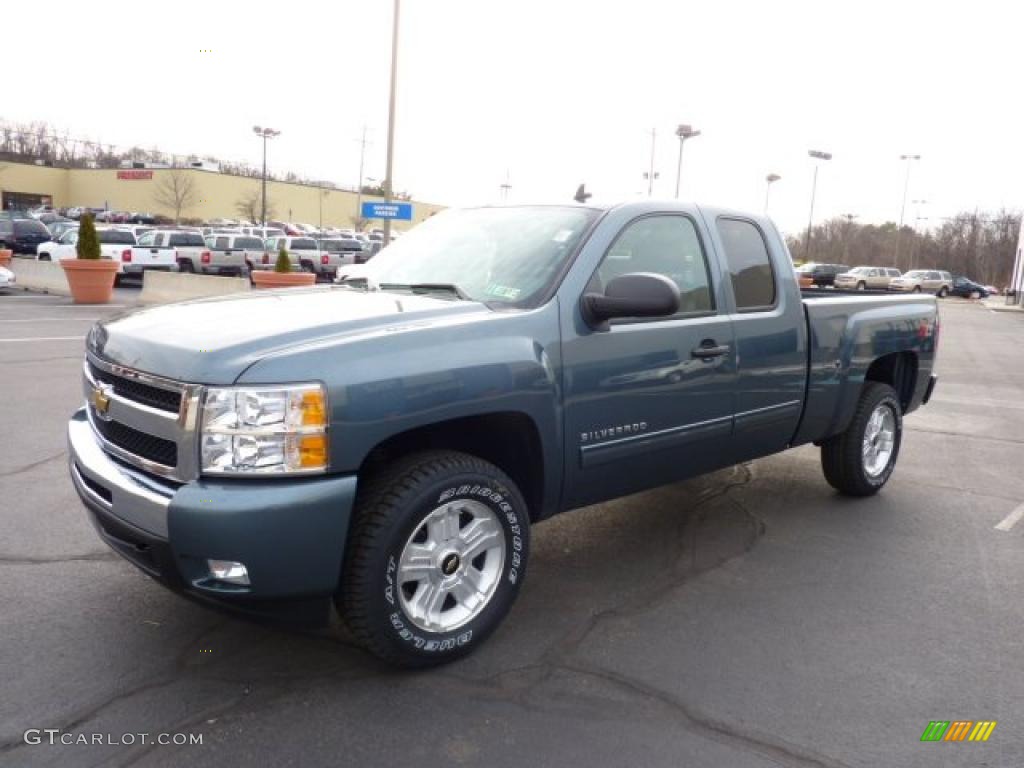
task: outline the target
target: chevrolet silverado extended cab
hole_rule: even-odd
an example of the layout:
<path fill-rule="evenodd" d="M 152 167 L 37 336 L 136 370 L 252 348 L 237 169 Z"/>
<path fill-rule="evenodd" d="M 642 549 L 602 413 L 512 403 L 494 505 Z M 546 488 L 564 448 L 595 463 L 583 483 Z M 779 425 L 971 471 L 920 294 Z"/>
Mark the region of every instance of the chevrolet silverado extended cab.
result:
<path fill-rule="evenodd" d="M 99 534 L 111 547 L 165 585 L 193 598 L 257 615 L 324 621 L 333 602 L 357 638 L 373 653 L 394 663 L 415 666 L 448 661 L 477 647 L 503 620 L 526 576 L 532 525 L 552 515 L 810 443 L 820 444 L 825 479 L 841 493 L 866 497 L 886 485 L 899 454 L 904 416 L 930 399 L 939 326 L 935 296 L 799 292 L 785 243 L 767 218 L 705 207 L 648 201 L 614 206 L 521 206 L 446 211 L 383 250 L 346 284 L 255 293 L 146 308 L 97 323 L 88 334 L 83 373 L 85 404 L 69 422 L 70 474 Z"/>

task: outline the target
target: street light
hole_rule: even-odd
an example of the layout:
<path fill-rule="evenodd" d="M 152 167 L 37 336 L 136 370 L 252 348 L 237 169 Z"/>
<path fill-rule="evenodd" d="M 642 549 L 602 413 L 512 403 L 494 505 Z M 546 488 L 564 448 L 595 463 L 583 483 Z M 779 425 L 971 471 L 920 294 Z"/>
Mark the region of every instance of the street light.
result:
<path fill-rule="evenodd" d="M 655 172 L 654 168 L 656 137 L 656 129 L 651 128 L 651 147 L 649 171 L 644 173 L 643 178 L 648 181 L 648 197 L 651 197 L 653 193 L 653 184 L 655 179 L 659 178 L 660 174 Z"/>
<path fill-rule="evenodd" d="M 267 170 L 266 160 L 267 146 L 267 140 L 279 136 L 281 132 L 267 127 L 253 126 L 253 132 L 263 139 L 263 159 L 262 182 L 261 226 L 266 226 L 266 192 Z"/>
<path fill-rule="evenodd" d="M 900 220 L 900 230 L 903 227 L 906 202 L 912 161 L 919 161 L 922 155 L 915 155 L 905 154 L 900 156 L 900 160 L 906 162 L 906 169 L 905 182 Z"/>
<path fill-rule="evenodd" d="M 811 234 L 816 193 L 816 186 L 818 173 L 819 163 L 815 163 L 814 168 L 810 206 L 809 221 L 807 231 L 805 249 L 805 262 L 809 262 L 811 253 Z M 808 154 L 812 159 L 828 161 L 832 159 L 832 153 L 814 150 L 809 150 Z"/>
<path fill-rule="evenodd" d="M 781 179 L 780 175 L 774 173 L 770 173 L 765 177 L 766 183 L 766 191 L 764 209 L 766 216 L 768 212 L 769 200 L 771 185 Z"/>
<path fill-rule="evenodd" d="M 684 124 L 680 124 L 676 130 L 676 134 L 679 139 L 679 149 L 677 165 L 677 175 L 675 193 L 675 198 L 678 199 L 680 194 L 681 166 L 685 140 L 694 138 L 700 135 L 701 131 L 693 129 L 690 125 Z"/>
<path fill-rule="evenodd" d="M 392 203 L 393 183 L 393 161 L 396 103 L 399 28 L 400 10 L 400 0 L 394 0 L 393 17 L 389 105 L 386 170 L 384 189 L 386 203 Z M 391 218 L 385 218 L 384 225 L 383 245 L 387 246 L 390 242 L 391 236 Z"/>

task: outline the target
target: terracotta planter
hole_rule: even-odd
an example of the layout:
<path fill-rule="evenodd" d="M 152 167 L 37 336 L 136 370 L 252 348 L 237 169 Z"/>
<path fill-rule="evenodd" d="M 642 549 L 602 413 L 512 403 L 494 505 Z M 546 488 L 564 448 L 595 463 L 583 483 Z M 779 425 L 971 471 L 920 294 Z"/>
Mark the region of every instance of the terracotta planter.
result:
<path fill-rule="evenodd" d="M 118 272 L 119 263 L 106 259 L 72 259 L 62 259 L 60 263 L 64 271 L 74 302 L 81 304 L 97 304 L 109 302 L 112 296 L 115 279 Z"/>
<path fill-rule="evenodd" d="M 13 253 L 13 251 L 9 249 L 0 249 L 0 267 L 9 267 Z"/>
<path fill-rule="evenodd" d="M 316 276 L 313 272 L 297 272 L 281 273 L 274 271 L 254 270 L 251 275 L 254 286 L 258 289 L 268 289 L 307 286 L 315 284 Z"/>

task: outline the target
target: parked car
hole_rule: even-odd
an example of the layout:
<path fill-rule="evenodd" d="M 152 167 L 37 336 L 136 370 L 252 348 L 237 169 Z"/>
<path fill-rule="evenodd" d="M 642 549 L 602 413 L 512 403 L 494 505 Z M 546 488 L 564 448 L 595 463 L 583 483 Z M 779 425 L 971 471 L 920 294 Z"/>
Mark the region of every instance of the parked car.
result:
<path fill-rule="evenodd" d="M 875 289 L 887 290 L 892 279 L 901 276 L 901 271 L 895 268 L 860 266 L 836 275 L 834 279 L 834 286 L 837 288 L 858 290 Z"/>
<path fill-rule="evenodd" d="M 847 271 L 849 267 L 842 265 L 817 263 L 809 262 L 797 268 L 798 275 L 810 277 L 815 287 L 824 287 L 833 286 L 836 275 Z"/>
<path fill-rule="evenodd" d="M 0 267 L 0 290 L 12 287 L 16 284 L 16 276 L 13 271 L 5 267 Z"/>
<path fill-rule="evenodd" d="M 159 229 L 146 233 L 143 237 L 147 244 L 152 237 L 152 242 L 155 247 L 173 249 L 179 271 L 199 273 L 217 271 L 211 264 L 211 256 L 201 233 L 194 231 L 188 231 L 177 229 Z M 141 240 L 140 245 L 144 244 Z"/>
<path fill-rule="evenodd" d="M 270 238 L 285 236 L 285 232 L 281 229 L 273 227 L 243 226 L 239 230 L 240 234 L 255 236 L 263 240 Z"/>
<path fill-rule="evenodd" d="M 195 253 L 196 261 L 201 262 L 201 254 L 205 247 L 202 237 L 196 233 L 185 233 L 174 230 L 150 230 L 140 236 L 136 246 L 132 248 L 123 266 L 124 274 L 141 274 L 149 270 L 180 272 L 179 253 L 184 252 L 188 254 L 188 260 L 191 264 L 191 258 Z M 179 247 L 171 243 L 173 234 L 175 241 L 184 243 Z M 191 238 L 198 238 L 198 247 Z M 188 238 L 180 238 L 185 234 Z"/>
<path fill-rule="evenodd" d="M 133 224 L 138 224 L 155 225 L 155 218 L 154 214 L 147 212 L 131 212 L 127 218 L 127 222 Z"/>
<path fill-rule="evenodd" d="M 342 265 L 362 263 L 366 261 L 362 244 L 357 240 L 350 238 L 328 238 L 319 241 L 321 253 L 320 263 L 316 265 L 317 273 L 323 275 L 335 274 L 338 267 Z"/>
<path fill-rule="evenodd" d="M 129 230 L 107 227 L 97 227 L 96 231 L 100 244 L 101 258 L 114 260 L 123 265 L 123 258 L 137 242 L 134 236 Z M 60 261 L 77 257 L 77 243 L 79 238 L 80 230 L 77 228 L 66 231 L 58 240 L 48 241 L 37 246 L 36 259 L 43 261 Z"/>
<path fill-rule="evenodd" d="M 922 292 L 933 293 L 941 298 L 947 296 L 952 288 L 952 275 L 948 272 L 936 270 L 911 270 L 900 277 L 892 279 L 889 286 L 889 290 L 905 292 Z"/>
<path fill-rule="evenodd" d="M 209 263 L 204 265 L 203 271 L 221 274 L 235 274 L 239 276 L 248 276 L 254 264 L 261 260 L 264 250 L 264 243 L 260 238 L 236 233 L 210 234 L 205 240 L 206 246 L 210 256 Z"/>
<path fill-rule="evenodd" d="M 312 238 L 293 236 L 280 237 L 270 238 L 265 241 L 265 249 L 260 263 L 252 265 L 258 270 L 269 270 L 273 268 L 282 245 L 287 251 L 294 271 L 317 272 L 315 266 L 321 259 L 321 252 L 316 240 Z"/>
<path fill-rule="evenodd" d="M 957 276 L 953 278 L 952 285 L 949 293 L 954 296 L 976 299 L 981 298 L 986 298 L 993 293 L 987 287 L 973 281 L 963 276 Z"/>
<path fill-rule="evenodd" d="M 51 235 L 52 239 L 56 240 L 67 231 L 72 229 L 76 229 L 80 226 L 79 222 L 71 220 L 63 220 L 65 221 L 54 222 L 47 227 Z"/>
<path fill-rule="evenodd" d="M 451 661 L 478 648 L 508 613 L 529 569 L 531 525 L 557 514 L 801 446 L 819 444 L 825 479 L 842 494 L 864 498 L 880 491 L 895 471 L 906 416 L 932 397 L 939 324 L 935 297 L 839 294 L 802 299 L 781 236 L 767 217 L 691 205 L 645 201 L 616 206 L 524 206 L 445 211 L 414 230 L 362 268 L 379 290 L 292 289 L 166 305 L 102 319 L 88 333 L 82 383 L 86 402 L 68 423 L 69 474 L 101 540 L 162 584 L 213 605 L 325 623 L 336 604 L 357 642 L 389 663 L 419 667 Z"/>
<path fill-rule="evenodd" d="M 23 218 L 0 218 L 0 249 L 11 249 L 15 255 L 22 254 L 34 256 L 38 245 L 51 239 L 51 234 L 43 223 L 33 218 L 27 217 Z"/>

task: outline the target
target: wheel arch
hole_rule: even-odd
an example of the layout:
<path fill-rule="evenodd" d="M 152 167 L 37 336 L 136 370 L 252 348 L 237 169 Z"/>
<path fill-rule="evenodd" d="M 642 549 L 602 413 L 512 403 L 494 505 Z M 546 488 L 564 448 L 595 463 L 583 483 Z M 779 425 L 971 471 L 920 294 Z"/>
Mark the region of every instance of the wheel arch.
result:
<path fill-rule="evenodd" d="M 515 482 L 527 503 L 531 522 L 545 517 L 545 470 L 540 432 L 535 420 L 525 413 L 516 411 L 497 412 L 450 419 L 416 427 L 393 435 L 378 443 L 366 456 L 358 470 L 360 479 L 375 472 L 380 467 L 412 453 L 429 450 L 456 450 L 478 457 L 497 466 Z"/>
<path fill-rule="evenodd" d="M 873 361 L 865 373 L 865 382 L 872 381 L 886 384 L 892 387 L 896 392 L 904 413 L 908 412 L 917 384 L 919 369 L 918 355 L 912 351 L 902 351 L 884 355 Z"/>

